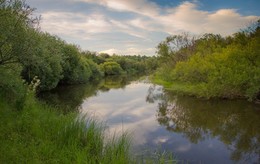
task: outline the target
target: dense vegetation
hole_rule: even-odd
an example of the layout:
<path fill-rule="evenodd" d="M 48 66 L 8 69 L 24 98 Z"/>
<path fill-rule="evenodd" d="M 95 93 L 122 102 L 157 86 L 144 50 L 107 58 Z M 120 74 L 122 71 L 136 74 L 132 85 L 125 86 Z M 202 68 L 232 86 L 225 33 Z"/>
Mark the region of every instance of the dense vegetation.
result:
<path fill-rule="evenodd" d="M 83 55 L 89 59 L 100 65 L 101 69 L 105 75 L 115 75 L 126 74 L 130 75 L 137 74 L 141 74 L 150 73 L 157 69 L 158 65 L 158 62 L 156 57 L 154 56 L 150 57 L 137 55 L 131 56 L 124 55 L 124 56 L 115 55 L 115 54 L 111 56 L 107 54 L 103 53 L 96 55 L 96 53 L 87 52 L 83 52 Z"/>
<path fill-rule="evenodd" d="M 260 21 L 257 21 L 245 30 L 236 33 L 231 36 L 223 37 L 219 35 L 211 34 L 205 34 L 201 37 L 192 37 L 187 34 L 167 37 L 165 41 L 161 42 L 158 46 L 158 55 L 161 61 L 159 70 L 158 70 L 154 79 L 159 83 L 163 84 L 175 92 L 209 98 L 215 97 L 228 98 L 247 98 L 249 101 L 259 99 L 260 91 Z"/>

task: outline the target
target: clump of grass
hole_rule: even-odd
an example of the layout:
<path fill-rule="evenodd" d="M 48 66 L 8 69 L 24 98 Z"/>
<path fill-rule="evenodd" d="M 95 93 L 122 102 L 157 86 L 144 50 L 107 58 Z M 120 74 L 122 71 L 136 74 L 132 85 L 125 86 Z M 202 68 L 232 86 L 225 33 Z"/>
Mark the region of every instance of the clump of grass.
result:
<path fill-rule="evenodd" d="M 133 159 L 131 159 L 130 151 L 129 151 L 131 143 L 130 135 L 128 133 L 124 132 L 123 133 L 120 137 L 114 133 L 110 138 L 107 143 L 104 149 L 104 153 L 106 154 L 104 161 L 109 161 L 112 163 L 124 163 L 127 161 L 133 163 L 135 163 Z"/>
<path fill-rule="evenodd" d="M 143 164 L 177 164 L 179 162 L 173 154 L 169 152 L 160 150 L 160 149 L 153 150 L 155 151 L 149 150 L 143 151 L 143 153 L 137 156 L 137 159 L 138 163 Z"/>

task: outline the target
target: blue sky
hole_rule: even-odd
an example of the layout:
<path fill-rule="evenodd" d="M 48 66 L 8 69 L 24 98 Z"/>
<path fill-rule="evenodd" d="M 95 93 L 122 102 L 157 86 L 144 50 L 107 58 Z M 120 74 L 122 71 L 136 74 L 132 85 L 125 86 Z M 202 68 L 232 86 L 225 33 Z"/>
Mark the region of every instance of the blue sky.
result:
<path fill-rule="evenodd" d="M 204 33 L 216 33 L 224 36 L 229 35 L 247 26 L 254 21 L 260 18 L 260 0 L 193 0 L 189 1 L 177 0 L 27 0 L 26 2 L 32 7 L 36 8 L 36 14 L 41 15 L 41 29 L 50 33 L 56 35 L 70 43 L 78 44 L 84 50 L 88 50 L 98 52 L 103 52 L 111 54 L 115 53 L 121 55 L 154 55 L 156 50 L 155 47 L 168 36 L 187 32 L 194 35 L 200 35 Z"/>

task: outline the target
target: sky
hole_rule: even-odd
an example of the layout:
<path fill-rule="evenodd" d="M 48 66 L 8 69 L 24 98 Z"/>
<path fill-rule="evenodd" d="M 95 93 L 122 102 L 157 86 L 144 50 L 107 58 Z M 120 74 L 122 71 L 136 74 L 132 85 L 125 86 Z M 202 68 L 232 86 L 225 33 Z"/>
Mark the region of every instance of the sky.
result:
<path fill-rule="evenodd" d="M 57 36 L 70 43 L 75 44 L 80 46 L 82 50 L 87 50 L 102 53 L 125 55 L 145 55 L 150 56 L 156 54 L 156 46 L 168 36 L 181 34 L 185 32 L 194 35 L 201 35 L 205 33 L 209 33 L 220 34 L 224 36 L 230 35 L 235 32 L 239 31 L 260 18 L 260 0 L 165 0 L 26 0 L 27 4 L 36 9 L 35 15 L 41 15 L 41 20 L 40 24 L 41 30 Z"/>

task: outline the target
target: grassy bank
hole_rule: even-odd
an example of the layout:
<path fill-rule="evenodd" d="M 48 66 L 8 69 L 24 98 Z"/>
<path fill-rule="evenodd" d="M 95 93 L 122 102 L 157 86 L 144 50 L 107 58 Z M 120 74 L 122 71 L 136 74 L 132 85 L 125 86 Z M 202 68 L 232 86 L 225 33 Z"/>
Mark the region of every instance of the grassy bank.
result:
<path fill-rule="evenodd" d="M 202 84 L 196 84 L 186 83 L 174 81 L 168 82 L 170 81 L 164 80 L 163 79 L 163 78 L 158 75 L 151 76 L 151 81 L 157 84 L 164 86 L 165 89 L 173 92 L 177 94 L 184 95 L 194 96 L 199 97 L 208 98 L 217 97 L 212 94 L 214 93 L 210 93 L 210 90 L 208 90 L 206 84 L 200 83 Z"/>
<path fill-rule="evenodd" d="M 28 96 L 25 103 L 23 110 L 18 111 L 15 107 L 8 103 L 2 98 L 0 102 L 0 163 L 131 163 L 130 155 L 128 150 L 130 145 L 128 136 L 123 134 L 121 137 L 113 137 L 105 141 L 104 129 L 103 125 L 89 118 L 86 122 L 81 120 L 75 121 L 76 114 L 72 113 L 64 115 L 56 112 L 53 108 L 39 102 L 33 98 Z"/>

